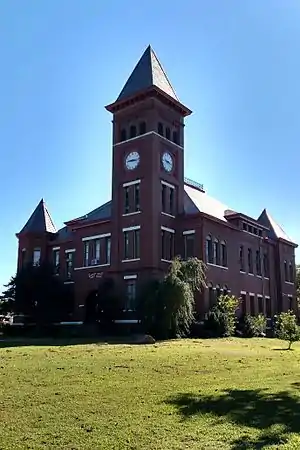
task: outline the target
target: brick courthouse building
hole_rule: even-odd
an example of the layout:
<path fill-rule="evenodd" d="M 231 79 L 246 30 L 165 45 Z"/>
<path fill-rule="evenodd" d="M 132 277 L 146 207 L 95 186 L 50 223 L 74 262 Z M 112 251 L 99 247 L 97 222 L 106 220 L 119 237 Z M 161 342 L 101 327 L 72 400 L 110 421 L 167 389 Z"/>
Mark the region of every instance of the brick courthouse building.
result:
<path fill-rule="evenodd" d="M 124 291 L 124 320 L 129 317 L 126 311 L 134 309 L 134 302 L 138 285 L 149 278 L 161 277 L 168 268 L 170 260 L 177 254 L 185 258 L 196 256 L 207 263 L 207 288 L 197 306 L 200 312 L 205 312 L 220 292 L 229 292 L 242 298 L 242 310 L 253 314 L 263 312 L 270 316 L 280 310 L 285 310 L 296 304 L 294 280 L 295 276 L 295 250 L 296 246 L 264 208 L 257 219 L 232 210 L 207 194 L 201 185 L 184 177 L 184 119 L 192 113 L 178 98 L 153 50 L 149 46 L 132 72 L 116 101 L 105 108 L 113 115 L 112 178 L 112 200 L 77 218 L 66 222 L 64 227 L 57 231 L 43 200 L 38 205 L 24 227 L 17 235 L 19 240 L 18 267 L 30 261 L 36 264 L 45 259 L 53 262 L 57 274 L 74 289 L 75 305 L 73 320 L 85 320 L 87 314 L 93 315 L 89 303 L 103 277 L 112 277 Z"/>

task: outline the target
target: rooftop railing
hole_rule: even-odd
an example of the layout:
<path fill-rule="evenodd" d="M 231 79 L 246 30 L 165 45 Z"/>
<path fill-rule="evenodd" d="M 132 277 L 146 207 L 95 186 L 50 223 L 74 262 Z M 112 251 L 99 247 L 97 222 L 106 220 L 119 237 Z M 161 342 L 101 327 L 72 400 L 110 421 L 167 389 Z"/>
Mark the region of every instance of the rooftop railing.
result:
<path fill-rule="evenodd" d="M 204 188 L 203 184 L 197 182 L 185 177 L 184 179 L 184 183 L 188 185 L 204 192 Z"/>

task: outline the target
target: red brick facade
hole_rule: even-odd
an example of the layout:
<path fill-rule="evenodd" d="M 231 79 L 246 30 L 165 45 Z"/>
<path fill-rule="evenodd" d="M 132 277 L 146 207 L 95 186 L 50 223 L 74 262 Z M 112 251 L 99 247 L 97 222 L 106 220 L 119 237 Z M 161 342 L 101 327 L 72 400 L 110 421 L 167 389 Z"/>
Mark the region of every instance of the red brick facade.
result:
<path fill-rule="evenodd" d="M 295 263 L 294 250 L 296 246 L 273 220 L 265 210 L 257 220 L 229 210 L 206 194 L 201 186 L 184 179 L 184 118 L 192 112 L 179 102 L 152 49 L 148 48 L 124 88 L 117 101 L 106 108 L 113 114 L 113 146 L 112 201 L 81 217 L 69 222 L 57 232 L 42 201 L 18 236 L 19 242 L 18 268 L 26 261 L 32 260 L 36 248 L 35 258 L 46 259 L 57 265 L 57 271 L 64 281 L 74 286 L 76 304 L 72 320 L 84 320 L 86 315 L 86 301 L 90 293 L 96 290 L 103 276 L 113 277 L 124 293 L 124 309 L 132 309 L 125 300 L 127 291 L 129 297 L 134 297 L 135 290 L 142 282 L 150 278 L 162 276 L 168 268 L 170 259 L 177 255 L 184 257 L 196 256 L 206 261 L 208 268 L 207 275 L 208 287 L 199 299 L 197 307 L 200 312 L 206 312 L 218 292 L 228 291 L 244 299 L 242 308 L 249 313 L 265 312 L 270 316 L 295 304 L 295 287 L 294 283 Z M 151 71 L 155 69 L 150 82 L 136 78 L 146 76 L 145 71 Z"/>

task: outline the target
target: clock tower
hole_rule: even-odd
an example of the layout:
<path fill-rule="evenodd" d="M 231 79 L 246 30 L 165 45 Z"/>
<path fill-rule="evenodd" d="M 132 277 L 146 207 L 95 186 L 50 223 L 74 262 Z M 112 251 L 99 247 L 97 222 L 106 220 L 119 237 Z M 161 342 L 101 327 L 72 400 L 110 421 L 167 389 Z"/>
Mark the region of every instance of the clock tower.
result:
<path fill-rule="evenodd" d="M 113 114 L 112 214 L 112 251 L 111 258 L 112 270 L 124 277 L 149 278 L 149 276 L 158 276 L 167 270 L 169 261 L 176 255 L 176 233 L 178 226 L 178 218 L 184 211 L 184 118 L 192 112 L 180 102 L 169 80 L 152 48 L 149 46 L 140 59 L 115 102 L 105 108 Z"/>

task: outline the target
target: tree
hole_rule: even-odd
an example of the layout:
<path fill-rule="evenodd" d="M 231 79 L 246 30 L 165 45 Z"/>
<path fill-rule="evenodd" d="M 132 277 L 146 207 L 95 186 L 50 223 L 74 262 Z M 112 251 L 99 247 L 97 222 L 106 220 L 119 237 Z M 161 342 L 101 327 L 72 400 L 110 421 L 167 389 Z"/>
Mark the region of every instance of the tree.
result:
<path fill-rule="evenodd" d="M 196 292 L 201 290 L 205 285 L 205 275 L 206 267 L 204 263 L 196 258 L 192 258 L 186 261 L 176 258 L 172 262 L 168 272 L 162 281 L 152 281 L 145 286 L 141 293 L 140 312 L 141 318 L 149 332 L 162 339 L 177 337 L 183 337 L 189 334 L 191 325 L 194 320 L 195 301 L 194 296 Z"/>
<path fill-rule="evenodd" d="M 0 296 L 0 313 L 5 315 L 9 313 L 13 312 L 16 292 L 15 288 L 16 284 L 16 277 L 11 277 L 10 281 L 4 287 L 6 288 L 2 294 Z"/>
<path fill-rule="evenodd" d="M 300 307 L 300 265 L 298 265 L 300 264 L 296 265 L 296 291 L 298 306 L 299 309 Z"/>
<path fill-rule="evenodd" d="M 17 272 L 16 276 L 11 278 L 6 290 L 2 295 L 1 304 L 12 313 L 17 314 L 22 314 L 30 321 L 40 325 L 44 325 L 53 323 L 57 321 L 66 320 L 73 307 L 73 295 L 68 285 L 64 285 L 62 281 L 58 277 L 54 275 L 52 264 L 44 263 L 39 266 L 33 266 L 29 265 Z"/>
<path fill-rule="evenodd" d="M 293 343 L 300 340 L 300 329 L 297 324 L 297 320 L 296 315 L 290 310 L 287 312 L 283 312 L 278 315 L 275 319 L 275 334 L 279 339 L 288 341 L 289 345 L 288 346 L 289 351 Z"/>
<path fill-rule="evenodd" d="M 222 337 L 228 337 L 234 335 L 237 321 L 236 314 L 239 304 L 239 300 L 235 296 L 225 295 L 220 295 L 217 300 L 216 304 L 212 307 L 205 322 L 205 327 L 208 332 L 215 336 Z"/>

